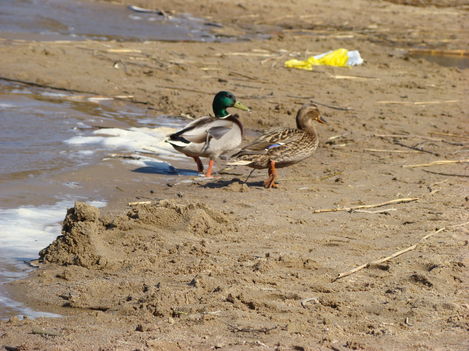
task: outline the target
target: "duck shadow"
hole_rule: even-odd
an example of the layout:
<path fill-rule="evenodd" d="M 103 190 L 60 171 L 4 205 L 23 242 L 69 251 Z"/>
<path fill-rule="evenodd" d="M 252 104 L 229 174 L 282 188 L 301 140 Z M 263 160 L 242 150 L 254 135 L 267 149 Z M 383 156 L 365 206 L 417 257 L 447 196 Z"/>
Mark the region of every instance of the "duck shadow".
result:
<path fill-rule="evenodd" d="M 245 181 L 238 178 L 234 178 L 229 180 L 225 179 L 216 179 L 209 181 L 208 181 L 203 184 L 199 184 L 200 187 L 205 188 L 213 189 L 218 188 L 224 188 L 234 184 L 238 184 L 242 185 L 246 184 L 249 187 L 263 187 L 263 182 L 261 181 L 253 181 L 245 182 Z"/>
<path fill-rule="evenodd" d="M 199 176 L 199 173 L 196 171 L 188 169 L 179 169 L 165 162 L 153 161 L 144 161 L 145 166 L 137 168 L 132 170 L 132 172 L 150 174 L 173 175 L 195 176 Z"/>
<path fill-rule="evenodd" d="M 228 187 L 237 184 L 243 185 L 245 184 L 249 187 L 255 188 L 257 187 L 262 188 L 264 185 L 263 181 L 250 181 L 246 182 L 244 177 L 242 180 L 238 177 L 234 177 L 230 179 L 210 178 L 201 177 L 201 174 L 194 170 L 177 168 L 163 161 L 153 161 L 144 161 L 144 166 L 133 169 L 131 172 L 149 174 L 157 174 L 171 176 L 183 176 L 198 177 L 200 178 L 194 181 L 202 188 L 211 188 L 211 189 Z M 231 173 L 222 173 L 226 175 Z"/>

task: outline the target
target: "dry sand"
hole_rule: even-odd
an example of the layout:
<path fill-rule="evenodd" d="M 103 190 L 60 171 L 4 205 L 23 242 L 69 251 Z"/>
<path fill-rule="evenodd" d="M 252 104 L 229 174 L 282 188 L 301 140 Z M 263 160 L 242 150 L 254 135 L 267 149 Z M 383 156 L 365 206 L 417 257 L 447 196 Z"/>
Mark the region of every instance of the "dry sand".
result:
<path fill-rule="evenodd" d="M 439 7 L 428 6 L 432 1 L 414 1 L 419 7 L 380 1 L 246 1 L 154 1 L 131 2 L 137 5 L 178 13 L 187 12 L 224 24 L 215 30 L 226 36 L 263 31 L 271 34 L 271 40 L 231 43 L 182 43 L 56 42 L 0 41 L 0 77 L 106 96 L 129 95 L 157 113 L 202 115 L 208 111 L 214 91 L 231 90 L 254 111 L 241 117 L 248 129 L 263 129 L 275 126 L 292 126 L 295 110 L 309 100 L 351 109 L 340 110 L 319 106 L 329 125 L 318 127 L 321 142 L 315 156 L 302 163 L 280 171 L 280 189 L 264 190 L 261 185 L 266 172 L 257 171 L 246 185 L 241 182 L 250 170 L 241 168 L 224 171 L 218 179 L 180 183 L 186 176 L 168 180 L 168 186 L 152 184 L 153 174 L 121 174 L 110 182 L 102 168 L 69 176 L 108 189 L 109 207 L 99 210 L 81 203 L 69 210 L 64 222 L 63 235 L 40 253 L 44 263 L 29 278 L 10 284 L 13 296 L 33 307 L 66 315 L 59 319 L 12 319 L 0 322 L 0 344 L 7 350 L 458 350 L 468 350 L 468 227 L 456 225 L 467 222 L 467 163 L 410 168 L 404 166 L 442 160 L 467 160 L 467 70 L 441 66 L 423 59 L 410 58 L 403 49 L 421 47 L 448 50 L 467 48 L 467 5 L 462 1 L 438 1 Z M 303 57 L 342 47 L 359 50 L 367 63 L 354 69 L 322 67 L 310 72 L 283 68 L 283 63 L 293 52 Z M 419 198 L 415 201 L 356 211 L 313 213 L 318 209 L 375 204 L 399 198 Z M 389 261 L 376 263 L 342 279 L 334 280 L 338 274 L 416 245 L 413 249 Z M 144 198 L 153 203 L 128 207 L 128 202 Z"/>

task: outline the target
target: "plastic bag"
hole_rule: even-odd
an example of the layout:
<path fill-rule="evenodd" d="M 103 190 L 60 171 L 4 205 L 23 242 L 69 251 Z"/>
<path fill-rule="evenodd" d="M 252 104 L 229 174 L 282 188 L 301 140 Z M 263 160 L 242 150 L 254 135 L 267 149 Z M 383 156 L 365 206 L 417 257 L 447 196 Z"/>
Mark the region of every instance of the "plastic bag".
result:
<path fill-rule="evenodd" d="M 359 51 L 355 50 L 353 51 L 349 51 L 346 49 L 341 48 L 334 51 L 330 51 L 319 55 L 309 57 L 308 59 L 303 61 L 295 59 L 288 60 L 284 63 L 285 67 L 301 69 L 308 70 L 312 70 L 314 65 L 319 65 L 340 66 L 338 67 L 359 65 L 364 62 L 360 55 Z"/>

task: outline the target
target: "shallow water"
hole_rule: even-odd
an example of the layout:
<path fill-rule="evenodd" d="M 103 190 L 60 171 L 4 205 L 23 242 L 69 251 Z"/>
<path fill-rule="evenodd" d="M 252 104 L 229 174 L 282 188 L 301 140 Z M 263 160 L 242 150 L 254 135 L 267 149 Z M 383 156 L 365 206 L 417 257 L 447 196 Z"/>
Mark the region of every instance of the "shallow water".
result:
<path fill-rule="evenodd" d="M 161 134 L 151 128 L 157 126 L 168 127 L 181 125 L 185 122 L 161 117 L 149 124 L 150 118 L 146 118 L 146 111 L 138 107 L 113 100 L 96 102 L 92 96 L 78 96 L 57 91 L 26 87 L 22 85 L 3 82 L 0 86 L 0 139 L 2 150 L 0 157 L 0 194 L 3 186 L 9 187 L 12 181 L 19 181 L 57 172 L 69 171 L 75 167 L 95 162 L 102 157 L 102 151 L 112 149 L 124 149 L 133 150 L 151 143 Z"/>
<path fill-rule="evenodd" d="M 40 250 L 45 247 L 60 234 L 60 224 L 64 217 L 65 209 L 72 206 L 74 202 L 65 200 L 52 205 L 32 206 L 22 206 L 12 209 L 0 209 L 0 319 L 8 318 L 10 316 L 19 314 L 34 318 L 43 316 L 50 317 L 57 317 L 58 315 L 39 311 L 35 311 L 19 302 L 9 297 L 4 287 L 5 284 L 13 280 L 24 277 L 33 269 L 25 263 L 36 258 Z M 100 207 L 104 206 L 106 202 L 99 202 L 95 201 L 90 204 Z"/>
<path fill-rule="evenodd" d="M 4 284 L 13 279 L 24 276 L 32 269 L 23 262 L 37 257 L 39 250 L 45 247 L 60 234 L 61 224 L 67 210 L 77 200 L 90 202 L 97 206 L 104 206 L 106 202 L 105 194 L 91 182 L 91 186 L 86 187 L 79 183 L 68 181 L 57 181 L 56 179 L 67 179 L 69 175 L 91 166 L 102 164 L 110 153 L 138 154 L 138 160 L 121 160 L 121 168 L 115 172 L 130 172 L 134 171 L 155 173 L 155 182 L 164 182 L 171 176 L 196 173 L 177 169 L 170 164 L 185 157 L 173 151 L 169 144 L 162 142 L 166 134 L 184 125 L 187 121 L 173 117 L 152 115 L 140 107 L 120 101 L 95 99 L 91 96 L 80 96 L 53 90 L 29 87 L 24 85 L 0 81 L 0 214 L 0 318 L 5 318 L 14 314 L 23 314 L 32 317 L 42 315 L 37 311 L 33 311 L 5 296 Z M 139 151 L 147 152 L 149 147 L 153 155 L 141 155 Z"/>
<path fill-rule="evenodd" d="M 156 13 L 142 13 L 133 11 L 125 6 L 110 3 L 90 2 L 75 0 L 2 0 L 0 4 L 0 37 L 15 39 L 42 40 L 81 40 L 85 39 L 102 40 L 165 40 L 212 41 L 217 39 L 210 31 L 214 24 L 187 15 L 176 17 L 163 16 Z"/>

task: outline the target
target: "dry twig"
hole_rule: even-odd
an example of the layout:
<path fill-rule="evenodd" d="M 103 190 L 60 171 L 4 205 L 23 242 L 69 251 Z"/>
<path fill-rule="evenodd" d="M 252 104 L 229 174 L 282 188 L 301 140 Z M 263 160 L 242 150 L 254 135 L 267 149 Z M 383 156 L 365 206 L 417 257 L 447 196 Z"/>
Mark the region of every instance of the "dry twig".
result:
<path fill-rule="evenodd" d="M 391 209 L 385 209 L 373 211 L 365 210 L 355 210 L 352 212 L 360 213 L 375 214 L 386 213 L 391 211 L 395 211 L 398 209 L 394 208 L 389 208 Z"/>
<path fill-rule="evenodd" d="M 364 151 L 375 152 L 394 153 L 419 153 L 423 151 L 419 150 L 395 150 L 381 149 L 365 148 Z"/>
<path fill-rule="evenodd" d="M 354 76 L 340 75 L 328 74 L 328 76 L 334 79 L 338 79 L 338 80 L 342 79 L 351 80 L 360 80 L 364 81 L 376 79 L 377 80 L 379 80 L 380 79 L 376 77 L 358 76 Z"/>
<path fill-rule="evenodd" d="M 353 212 L 358 209 L 363 209 L 381 207 L 386 206 L 392 204 L 406 203 L 416 201 L 420 198 L 399 198 L 401 199 L 396 199 L 381 203 L 368 205 L 361 205 L 349 207 L 324 209 L 314 210 L 313 210 L 312 214 L 313 213 L 338 212 L 341 211 Z"/>
<path fill-rule="evenodd" d="M 303 308 L 306 308 L 306 304 L 310 301 L 313 301 L 315 303 L 319 303 L 319 299 L 316 297 L 309 297 L 311 298 L 306 298 L 301 300 L 300 303 Z"/>
<path fill-rule="evenodd" d="M 216 57 L 231 56 L 245 56 L 264 57 L 272 57 L 276 55 L 268 53 L 250 52 L 225 52 L 223 53 L 219 53 L 215 54 Z"/>
<path fill-rule="evenodd" d="M 455 103 L 459 102 L 459 100 L 433 100 L 431 101 L 414 101 L 416 102 L 408 101 L 378 101 L 375 103 L 382 104 L 402 104 L 419 105 L 436 104 Z"/>
<path fill-rule="evenodd" d="M 441 132 L 431 132 L 428 134 L 435 135 L 449 136 L 452 137 L 463 138 L 467 139 L 469 137 L 468 135 L 460 134 L 451 133 Z"/>
<path fill-rule="evenodd" d="M 234 325 L 229 325 L 230 329 L 235 332 L 255 333 L 261 333 L 268 334 L 269 332 L 278 328 L 278 326 L 267 328 L 268 327 L 258 328 L 241 328 Z"/>
<path fill-rule="evenodd" d="M 297 96 L 291 95 L 287 95 L 287 97 L 293 98 L 306 99 L 310 100 L 311 103 L 315 103 L 315 104 L 327 107 L 333 109 L 337 110 L 348 111 L 353 110 L 352 108 L 348 107 L 343 107 L 325 104 L 317 101 L 310 97 Z"/>
<path fill-rule="evenodd" d="M 44 336 L 58 336 L 62 335 L 58 332 L 51 330 L 33 329 L 31 333 L 32 334 L 34 334 Z"/>
<path fill-rule="evenodd" d="M 403 147 L 413 150 L 417 151 L 431 154 L 436 156 L 440 156 L 440 154 L 436 153 L 431 151 L 425 150 L 423 148 L 416 146 L 412 146 L 404 144 L 398 141 L 394 140 L 393 143 L 394 144 Z"/>
<path fill-rule="evenodd" d="M 434 161 L 429 163 L 419 164 L 405 165 L 401 166 L 404 168 L 408 168 L 427 167 L 437 165 L 453 164 L 462 163 L 469 163 L 469 159 L 463 159 L 461 160 L 442 160 Z"/>
<path fill-rule="evenodd" d="M 373 136 L 383 138 L 417 138 L 425 140 L 433 141 L 438 142 L 443 142 L 452 145 L 460 146 L 464 146 L 466 144 L 459 142 L 453 142 L 440 138 L 436 138 L 418 135 L 412 134 L 373 134 Z"/>
<path fill-rule="evenodd" d="M 413 250 L 426 239 L 448 229 L 459 227 L 469 224 L 469 222 L 459 224 L 441 228 L 424 236 L 416 243 L 404 249 L 397 251 L 390 255 L 381 259 L 366 263 L 351 270 L 338 274 L 338 276 L 331 281 L 334 282 L 340 279 L 355 273 L 361 270 L 369 267 L 375 265 L 383 263 L 401 255 L 405 253 Z"/>
<path fill-rule="evenodd" d="M 468 178 L 469 176 L 469 175 L 463 174 L 454 174 L 450 173 L 436 172 L 428 170 L 423 169 L 423 171 L 429 173 L 439 175 L 446 176 L 457 177 L 461 177 Z"/>
<path fill-rule="evenodd" d="M 468 57 L 469 55 L 469 51 L 465 50 L 445 50 L 425 49 L 410 49 L 407 51 L 411 54 L 429 55 L 448 56 L 460 56 L 458 57 L 464 56 Z"/>
<path fill-rule="evenodd" d="M 145 205 L 152 204 L 152 201 L 137 201 L 135 202 L 130 202 L 129 201 L 128 206 Z"/>

